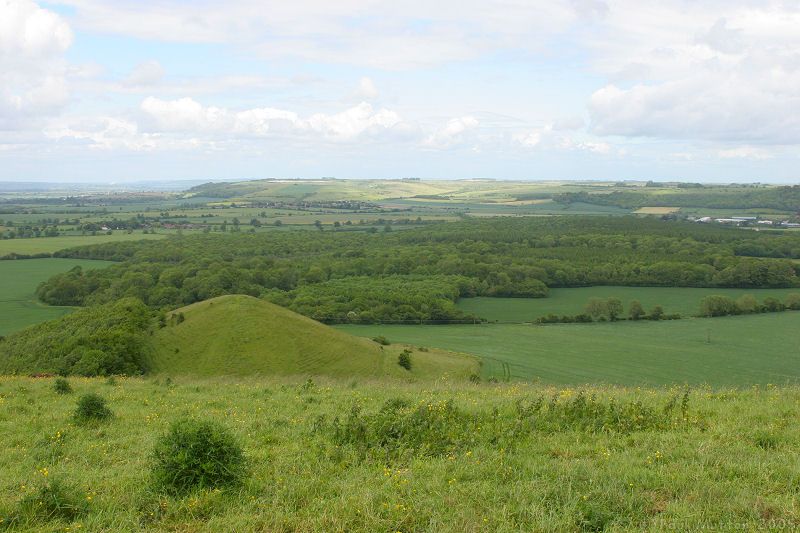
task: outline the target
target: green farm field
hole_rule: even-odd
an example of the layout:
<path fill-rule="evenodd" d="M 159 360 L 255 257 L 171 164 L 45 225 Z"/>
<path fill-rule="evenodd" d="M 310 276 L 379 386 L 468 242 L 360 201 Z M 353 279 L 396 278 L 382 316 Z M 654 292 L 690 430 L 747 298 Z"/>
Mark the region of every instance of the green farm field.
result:
<path fill-rule="evenodd" d="M 797 497 L 800 438 L 797 386 L 737 390 L 693 389 L 685 398 L 683 389 L 645 389 L 593 386 L 584 391 L 531 384 L 410 383 L 397 380 L 197 379 L 175 376 L 172 380 L 131 378 L 70 378 L 74 395 L 57 395 L 51 379 L 0 377 L 0 528 L 23 532 L 245 531 L 460 532 L 574 531 L 793 531 L 800 525 Z M 191 490 L 183 495 L 165 492 L 152 482 L 153 448 L 174 421 L 186 417 L 215 421 L 228 429 L 245 454 L 248 470 L 239 486 Z M 84 426 L 73 421 L 77 396 L 92 392 L 107 399 L 113 418 Z M 53 493 L 76 507 L 48 514 L 50 507 L 34 505 Z M 616 416 L 597 429 L 595 408 L 605 410 L 619 405 Z M 354 415 L 370 437 L 362 437 L 347 424 Z M 527 409 L 542 397 L 544 406 L 532 415 Z M 396 424 L 383 430 L 383 420 Z M 372 435 L 385 430 L 385 440 Z"/>
<path fill-rule="evenodd" d="M 663 287 L 635 287 L 601 286 L 581 288 L 559 288 L 551 289 L 547 298 L 505 298 L 481 297 L 461 299 L 457 304 L 463 311 L 491 321 L 516 323 L 533 322 L 538 318 L 551 313 L 558 315 L 576 315 L 584 312 L 585 305 L 592 298 L 619 298 L 623 303 L 626 314 L 631 300 L 639 300 L 647 311 L 660 304 L 667 313 L 677 313 L 685 317 L 697 315 L 703 298 L 710 295 L 724 295 L 735 299 L 746 294 L 751 294 L 761 301 L 767 297 L 773 297 L 783 301 L 789 293 L 800 293 L 800 289 L 742 289 Z"/>
<path fill-rule="evenodd" d="M 102 268 L 113 263 L 104 261 L 46 258 L 44 259 L 14 260 L 0 261 L 0 335 L 5 335 L 31 325 L 57 318 L 71 311 L 70 307 L 60 307 L 44 305 L 36 299 L 35 290 L 40 283 L 56 274 L 67 271 L 76 266 L 84 268 Z"/>
<path fill-rule="evenodd" d="M 28 255 L 46 253 L 51 253 L 68 248 L 79 246 L 112 242 L 160 239 L 167 235 L 161 234 L 143 234 L 139 232 L 129 234 L 119 231 L 109 235 L 103 234 L 94 236 L 85 235 L 15 239 L 0 240 L 0 257 L 12 254 Z"/>
<path fill-rule="evenodd" d="M 412 326 L 400 325 L 338 326 L 349 333 L 369 337 L 383 334 L 392 342 L 434 347 L 477 355 L 483 359 L 482 376 L 502 378 L 509 370 L 511 378 L 561 384 L 607 383 L 629 385 L 708 384 L 716 386 L 747 386 L 755 384 L 795 383 L 800 381 L 800 311 L 735 317 L 652 322 L 632 322 L 550 325 L 501 324 Z"/>

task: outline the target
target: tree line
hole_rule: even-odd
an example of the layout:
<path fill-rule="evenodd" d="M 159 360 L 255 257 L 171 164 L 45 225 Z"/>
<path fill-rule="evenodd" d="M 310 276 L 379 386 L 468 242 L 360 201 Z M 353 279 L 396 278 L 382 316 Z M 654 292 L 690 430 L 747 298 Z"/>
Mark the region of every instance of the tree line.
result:
<path fill-rule="evenodd" d="M 690 207 L 716 209 L 736 209 L 765 208 L 796 212 L 800 211 L 800 186 L 767 187 L 749 189 L 733 188 L 696 188 L 671 192 L 660 191 L 656 193 L 646 189 L 633 191 L 617 191 L 606 193 L 592 193 L 585 191 L 563 193 L 552 196 L 557 203 L 568 204 L 577 202 L 631 209 L 649 206 L 670 207 Z"/>
<path fill-rule="evenodd" d="M 639 300 L 632 300 L 629 305 L 627 315 L 621 299 L 614 297 L 608 298 L 590 298 L 584 308 L 584 312 L 574 315 L 559 315 L 552 313 L 537 318 L 535 322 L 539 324 L 609 322 L 624 320 L 638 321 L 643 320 L 675 320 L 683 318 L 679 313 L 666 313 L 662 305 L 655 305 L 648 313 Z M 752 294 L 745 294 L 736 299 L 723 295 L 711 295 L 703 298 L 700 303 L 698 317 L 716 317 L 759 313 L 780 312 L 788 310 L 800 310 L 800 293 L 789 293 L 783 302 L 776 297 L 766 297 L 761 303 Z"/>
<path fill-rule="evenodd" d="M 749 243 L 771 252 L 788 249 L 792 255 L 800 255 L 800 236 L 789 234 L 778 237 L 728 228 L 715 228 L 682 222 L 630 217 L 555 217 L 551 218 L 509 218 L 453 222 L 388 233 L 314 232 L 284 232 L 183 235 L 156 241 L 116 242 L 72 248 L 55 254 L 60 257 L 101 259 L 119 262 L 105 270 L 74 270 L 55 276 L 41 285 L 36 293 L 43 302 L 56 305 L 96 305 L 132 296 L 155 308 L 174 308 L 224 294 L 245 294 L 262 297 L 323 321 L 462 321 L 475 319 L 464 315 L 454 303 L 460 298 L 473 296 L 546 297 L 550 287 L 574 287 L 600 285 L 710 287 L 800 287 L 799 264 L 782 258 L 738 256 L 737 251 Z"/>

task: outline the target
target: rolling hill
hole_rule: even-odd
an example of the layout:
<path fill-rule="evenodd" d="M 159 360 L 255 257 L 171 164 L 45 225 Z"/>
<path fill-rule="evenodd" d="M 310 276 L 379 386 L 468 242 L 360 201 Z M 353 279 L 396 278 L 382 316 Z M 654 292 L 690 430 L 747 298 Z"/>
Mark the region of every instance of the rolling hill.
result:
<path fill-rule="evenodd" d="M 172 312 L 171 317 L 183 316 L 182 322 L 170 317 L 168 326 L 160 329 L 153 334 L 153 349 L 148 368 L 155 373 L 207 376 L 234 375 L 322 375 L 343 377 L 388 376 L 438 377 L 443 374 L 467 377 L 478 370 L 477 359 L 440 350 L 424 352 L 416 351 L 412 354 L 413 366 L 410 373 L 397 365 L 397 357 L 404 346 L 381 346 L 375 342 L 342 332 L 281 307 L 253 297 L 238 295 L 230 295 L 199 302 Z"/>
<path fill-rule="evenodd" d="M 204 301 L 173 311 L 160 323 L 140 301 L 134 298 L 123 299 L 114 303 L 82 309 L 68 316 L 27 328 L 0 341 L 0 374 L 63 374 L 67 375 L 154 374 L 205 376 L 296 376 L 436 378 L 446 375 L 462 379 L 480 371 L 477 358 L 442 350 L 426 350 L 398 345 L 382 346 L 375 342 L 334 329 L 284 308 L 250 296 L 228 295 Z M 398 366 L 398 356 L 406 347 L 412 351 L 412 367 L 410 371 Z"/>

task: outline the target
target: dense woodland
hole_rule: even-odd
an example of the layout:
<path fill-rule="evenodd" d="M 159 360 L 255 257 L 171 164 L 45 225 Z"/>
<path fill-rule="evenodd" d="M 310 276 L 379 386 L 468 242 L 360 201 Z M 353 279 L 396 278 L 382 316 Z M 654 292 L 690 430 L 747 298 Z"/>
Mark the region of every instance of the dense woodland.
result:
<path fill-rule="evenodd" d="M 135 298 L 126 298 L 119 301 L 101 306 L 90 307 L 52 321 L 44 322 L 12 335 L 0 342 L 0 374 L 41 373 L 75 374 L 88 376 L 121 374 L 134 375 L 146 372 L 148 347 L 146 332 L 157 323 L 154 311 Z"/>
<path fill-rule="evenodd" d="M 732 187 L 725 189 L 716 188 L 708 189 L 701 187 L 688 190 L 676 190 L 672 192 L 659 191 L 657 193 L 644 189 L 628 191 L 616 191 L 608 193 L 571 192 L 555 195 L 552 199 L 565 204 L 578 202 L 626 208 L 638 208 L 648 206 L 687 207 L 727 209 L 769 208 L 784 211 L 800 212 L 800 186 L 772 187 L 745 189 Z"/>
<path fill-rule="evenodd" d="M 454 306 L 458 298 L 469 296 L 546 297 L 549 288 L 600 285 L 764 288 L 799 286 L 800 235 L 779 232 L 763 233 L 675 221 L 630 217 L 554 217 L 550 218 L 506 218 L 442 224 L 398 232 L 372 234 L 330 231 L 176 236 L 162 241 L 119 242 L 75 248 L 58 253 L 64 257 L 114 260 L 120 263 L 104 270 L 83 271 L 76 269 L 44 282 L 36 294 L 46 303 L 60 305 L 93 305 L 111 302 L 124 297 L 136 297 L 152 308 L 174 308 L 224 294 L 241 293 L 265 298 L 323 322 L 430 322 L 475 320 Z"/>

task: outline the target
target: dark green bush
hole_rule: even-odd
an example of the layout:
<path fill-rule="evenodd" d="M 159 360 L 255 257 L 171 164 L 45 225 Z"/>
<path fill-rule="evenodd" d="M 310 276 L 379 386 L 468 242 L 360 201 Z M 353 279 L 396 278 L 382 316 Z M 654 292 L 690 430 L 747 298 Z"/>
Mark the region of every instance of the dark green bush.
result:
<path fill-rule="evenodd" d="M 57 378 L 54 382 L 53 387 L 54 391 L 59 394 L 72 394 L 73 390 L 69 382 L 64 378 Z"/>
<path fill-rule="evenodd" d="M 398 364 L 409 372 L 412 368 L 411 353 L 409 350 L 403 350 L 398 357 Z"/>
<path fill-rule="evenodd" d="M 105 398 L 95 393 L 89 393 L 81 396 L 78 400 L 76 409 L 74 415 L 74 419 L 79 423 L 86 423 L 92 421 L 100 421 L 105 420 L 114 415 L 108 407 Z"/>
<path fill-rule="evenodd" d="M 386 337 L 382 336 L 377 336 L 372 338 L 373 341 L 381 345 L 382 345 L 386 346 L 391 344 L 390 343 Z"/>
<path fill-rule="evenodd" d="M 800 293 L 791 293 L 786 296 L 785 306 L 787 309 L 794 310 L 800 310 Z"/>
<path fill-rule="evenodd" d="M 239 484 L 246 476 L 246 461 L 241 447 L 234 435 L 225 427 L 215 422 L 190 419 L 182 419 L 172 424 L 168 432 L 158 440 L 154 452 L 153 481 L 157 488 L 172 493 L 184 493 L 190 490 L 200 488 L 217 488 Z"/>

